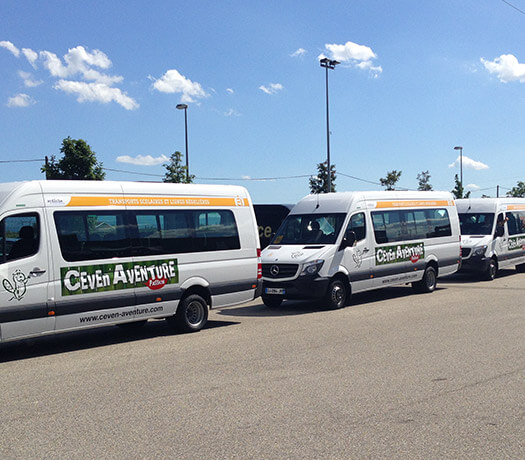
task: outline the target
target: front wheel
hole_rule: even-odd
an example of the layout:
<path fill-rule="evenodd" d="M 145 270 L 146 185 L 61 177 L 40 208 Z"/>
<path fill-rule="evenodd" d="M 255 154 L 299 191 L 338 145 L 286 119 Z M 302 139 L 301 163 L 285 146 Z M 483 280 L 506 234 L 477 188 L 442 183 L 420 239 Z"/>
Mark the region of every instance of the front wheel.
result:
<path fill-rule="evenodd" d="M 437 274 L 435 268 L 429 265 L 425 270 L 423 277 L 420 281 L 412 283 L 412 287 L 417 291 L 415 292 L 424 293 L 429 293 L 433 292 L 436 288 L 437 284 Z"/>
<path fill-rule="evenodd" d="M 327 292 L 326 300 L 329 308 L 333 309 L 337 309 L 341 308 L 345 306 L 348 295 L 348 290 L 344 282 L 338 279 L 334 279 L 329 285 Z"/>
<path fill-rule="evenodd" d="M 208 307 L 204 299 L 200 296 L 196 294 L 192 294 L 182 299 L 174 316 L 167 318 L 169 324 L 177 330 L 183 332 L 195 332 L 201 330 L 207 322 L 208 316 Z"/>
<path fill-rule="evenodd" d="M 265 305 L 270 308 L 276 308 L 280 306 L 283 300 L 284 299 L 280 296 L 274 295 L 262 295 L 262 300 L 264 304 Z"/>
<path fill-rule="evenodd" d="M 489 263 L 488 267 L 487 268 L 483 274 L 483 278 L 488 281 L 491 281 L 495 279 L 497 272 L 498 269 L 496 259 L 492 258 Z"/>

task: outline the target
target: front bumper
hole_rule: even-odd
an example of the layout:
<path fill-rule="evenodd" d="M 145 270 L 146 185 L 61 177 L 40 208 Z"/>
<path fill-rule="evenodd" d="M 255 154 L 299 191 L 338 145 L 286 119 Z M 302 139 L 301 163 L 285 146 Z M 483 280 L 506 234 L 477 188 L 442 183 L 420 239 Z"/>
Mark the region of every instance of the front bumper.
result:
<path fill-rule="evenodd" d="M 267 280 L 263 279 L 263 284 L 262 295 L 273 295 L 285 298 L 286 299 L 316 299 L 323 298 L 326 294 L 330 279 L 322 277 L 312 277 L 305 276 L 289 281 Z M 266 288 L 277 288 L 284 289 L 284 295 L 278 294 L 266 294 Z"/>
<path fill-rule="evenodd" d="M 471 256 L 468 258 L 462 259 L 461 263 L 460 272 L 483 272 L 487 271 L 489 265 L 491 260 L 492 259 L 484 256 Z"/>

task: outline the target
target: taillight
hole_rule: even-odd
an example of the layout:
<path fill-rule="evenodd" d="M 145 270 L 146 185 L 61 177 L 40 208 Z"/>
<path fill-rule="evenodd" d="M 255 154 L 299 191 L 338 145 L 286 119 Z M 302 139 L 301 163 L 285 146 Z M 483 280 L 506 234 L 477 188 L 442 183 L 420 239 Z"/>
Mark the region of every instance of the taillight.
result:
<path fill-rule="evenodd" d="M 257 256 L 258 260 L 257 271 L 257 279 L 261 279 L 262 277 L 262 266 L 261 253 L 261 249 L 259 248 L 257 248 Z"/>

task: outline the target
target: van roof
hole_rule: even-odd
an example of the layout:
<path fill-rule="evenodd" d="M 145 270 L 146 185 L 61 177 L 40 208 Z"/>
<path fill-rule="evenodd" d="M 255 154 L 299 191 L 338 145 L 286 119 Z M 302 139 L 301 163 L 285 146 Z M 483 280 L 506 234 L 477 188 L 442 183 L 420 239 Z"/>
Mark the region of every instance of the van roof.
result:
<path fill-rule="evenodd" d="M 458 213 L 479 212 L 496 212 L 500 206 L 515 205 L 525 205 L 525 198 L 503 197 L 501 198 L 478 198 L 458 199 L 456 202 Z"/>
<path fill-rule="evenodd" d="M 385 201 L 408 200 L 442 200 L 453 201 L 452 194 L 448 192 L 434 191 L 358 191 L 354 192 L 341 192 L 322 194 L 312 194 L 305 197 L 298 202 L 291 212 L 293 214 L 322 213 L 348 212 L 354 206 L 359 202 L 366 201 Z"/>

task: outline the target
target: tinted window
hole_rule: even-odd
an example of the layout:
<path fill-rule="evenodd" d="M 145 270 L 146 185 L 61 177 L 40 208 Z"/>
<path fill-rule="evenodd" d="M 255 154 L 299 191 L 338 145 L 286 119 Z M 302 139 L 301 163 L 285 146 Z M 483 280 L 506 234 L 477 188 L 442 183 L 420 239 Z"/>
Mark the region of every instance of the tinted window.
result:
<path fill-rule="evenodd" d="M 109 211 L 94 212 L 84 211 L 68 211 L 66 212 L 55 212 L 54 217 L 63 258 L 68 261 L 77 261 L 93 259 L 104 259 L 116 257 L 128 257 L 132 255 L 131 241 L 124 211 L 113 212 Z"/>
<path fill-rule="evenodd" d="M 1 263 L 8 261 L 24 258 L 36 254 L 38 251 L 40 235 L 39 220 L 38 215 L 34 213 L 25 213 L 6 217 L 0 223 L 0 259 Z"/>
<path fill-rule="evenodd" d="M 346 231 L 347 236 L 352 230 L 356 236 L 356 241 L 360 241 L 366 237 L 366 228 L 365 213 L 359 213 L 352 216 Z"/>
<path fill-rule="evenodd" d="M 372 219 L 376 243 L 381 244 L 406 240 L 412 240 L 447 236 L 451 236 L 451 227 L 447 209 L 425 209 L 421 210 L 406 210 L 376 211 L 372 212 Z"/>
<path fill-rule="evenodd" d="M 507 212 L 506 215 L 509 235 L 513 235 L 525 233 L 525 212 Z"/>

